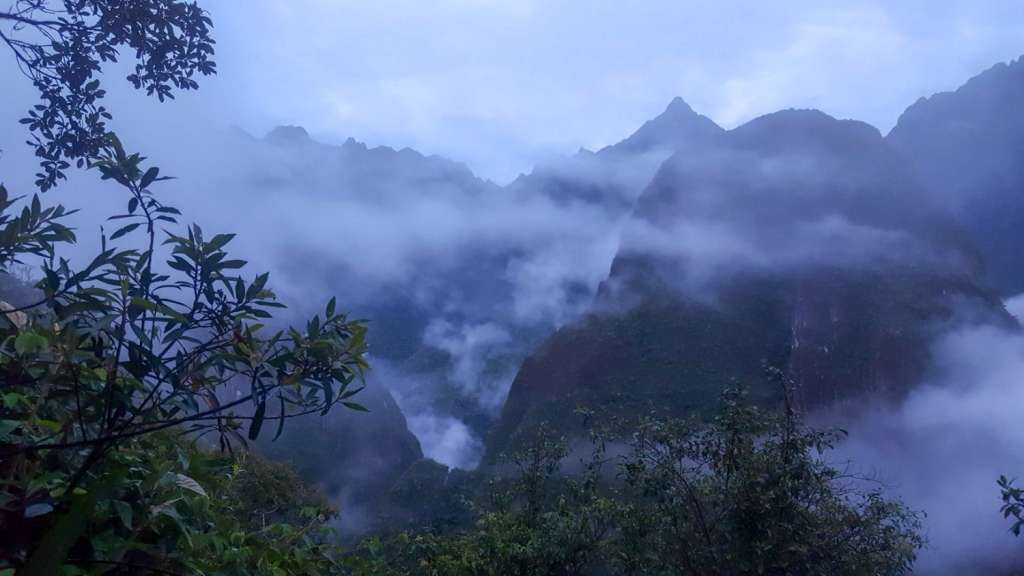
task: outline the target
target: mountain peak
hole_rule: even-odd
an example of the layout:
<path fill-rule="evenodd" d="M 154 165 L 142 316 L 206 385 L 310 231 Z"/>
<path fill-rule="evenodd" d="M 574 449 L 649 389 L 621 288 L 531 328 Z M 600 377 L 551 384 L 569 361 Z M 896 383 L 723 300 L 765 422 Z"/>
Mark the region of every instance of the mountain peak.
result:
<path fill-rule="evenodd" d="M 696 115 L 696 113 L 688 103 L 679 96 L 675 96 L 670 102 L 663 113 L 658 117 L 665 116 L 692 115 Z"/>
<path fill-rule="evenodd" d="M 288 125 L 283 125 L 276 127 L 266 134 L 265 139 L 271 142 L 283 144 L 291 144 L 311 142 L 312 141 L 307 131 L 302 126 Z"/>
<path fill-rule="evenodd" d="M 703 143 L 707 138 L 717 136 L 724 131 L 709 118 L 694 111 L 682 98 L 677 96 L 673 98 L 663 112 L 654 118 L 646 122 L 631 136 L 613 147 L 636 151 L 640 151 L 664 148 L 676 150 L 689 144 Z"/>
<path fill-rule="evenodd" d="M 1016 118 L 1017 106 L 1024 92 L 1024 55 L 1016 59 L 998 63 L 971 78 L 953 91 L 938 92 L 928 97 L 921 97 L 903 112 L 889 135 L 889 139 L 897 142 L 910 137 L 908 133 L 950 128 L 952 124 L 949 120 L 970 115 L 976 120 L 986 120 L 997 123 L 1006 118 Z M 941 129 L 931 125 L 939 120 Z"/>
<path fill-rule="evenodd" d="M 348 137 L 342 145 L 342 150 L 347 151 L 364 151 L 364 152 L 368 150 L 368 146 L 364 143 L 357 140 L 352 137 Z"/>

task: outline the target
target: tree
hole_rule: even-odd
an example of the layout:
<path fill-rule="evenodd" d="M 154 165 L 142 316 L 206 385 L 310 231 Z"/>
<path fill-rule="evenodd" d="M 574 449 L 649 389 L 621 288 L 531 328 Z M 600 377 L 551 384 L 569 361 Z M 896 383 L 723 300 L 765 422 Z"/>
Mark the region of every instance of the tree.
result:
<path fill-rule="evenodd" d="M 112 115 L 101 103 L 105 95 L 99 75 L 104 64 L 117 61 L 121 50 L 130 50 L 137 62 L 127 79 L 134 87 L 160 99 L 173 98 L 173 91 L 198 89 L 196 75 L 210 75 L 216 72 L 210 17 L 195 3 L 178 0 L 15 0 L 11 10 L 0 12 L 0 40 L 12 51 L 20 70 L 38 90 L 41 100 L 22 121 L 31 131 L 31 143 L 43 169 L 37 176 L 37 185 L 44 191 L 56 185 L 73 161 L 82 167 L 108 146 L 106 122 Z"/>
<path fill-rule="evenodd" d="M 747 404 L 738 390 L 726 391 L 722 411 L 710 426 L 680 421 L 649 421 L 641 425 L 632 442 L 631 452 L 623 464 L 624 476 L 632 502 L 620 523 L 622 538 L 615 544 L 614 561 L 624 574 L 681 575 L 889 575 L 910 573 L 917 552 L 923 544 L 919 516 L 898 501 L 886 499 L 879 490 L 864 490 L 863 479 L 847 477 L 823 458 L 843 434 L 831 431 L 820 432 L 804 428 L 795 414 L 771 415 Z"/>
<path fill-rule="evenodd" d="M 428 532 L 401 535 L 390 542 L 371 538 L 350 561 L 356 574 L 413 575 L 490 574 L 520 574 L 560 576 L 599 574 L 674 576 L 818 575 L 865 576 L 908 574 L 922 542 L 919 515 L 829 465 L 823 457 L 840 434 L 806 429 L 794 413 L 777 415 L 752 408 L 737 390 L 726 391 L 720 413 L 711 423 L 655 417 L 642 422 L 631 437 L 608 448 L 613 437 L 592 435 L 593 452 L 577 475 L 562 476 L 566 452 L 561 441 L 537 440 L 512 459 L 521 472 L 510 482 L 496 484 L 498 498 L 480 514 L 474 526 L 448 534 Z"/>
<path fill-rule="evenodd" d="M 1005 519 L 1011 519 L 1012 523 L 1010 529 L 1015 536 L 1019 536 L 1024 526 L 1024 489 L 1015 485 L 1015 480 L 1001 475 L 997 482 L 1001 492 L 1002 501 L 1001 512 Z"/>
<path fill-rule="evenodd" d="M 564 438 L 555 438 L 546 430 L 540 430 L 524 448 L 509 455 L 505 464 L 514 471 L 510 478 L 491 478 L 484 498 L 471 505 L 479 514 L 468 528 L 441 532 L 436 525 L 419 532 L 401 534 L 391 539 L 369 538 L 346 560 L 353 574 L 383 576 L 577 576 L 606 573 L 603 553 L 616 526 L 615 517 L 619 503 L 602 493 L 601 473 L 605 458 L 603 450 L 597 448 L 579 476 L 563 476 L 559 470 L 567 454 Z M 434 491 L 444 494 L 444 486 L 438 486 Z"/>
<path fill-rule="evenodd" d="M 0 574 L 6 565 L 22 574 L 74 573 L 100 565 L 134 573 L 138 569 L 176 573 L 224 564 L 227 551 L 218 545 L 201 554 L 198 546 L 217 524 L 208 518 L 209 500 L 200 479 L 209 475 L 206 446 L 231 454 L 273 422 L 275 437 L 291 417 L 328 411 L 338 404 L 363 411 L 351 398 L 359 391 L 365 364 L 365 326 L 337 312 L 334 299 L 301 329 L 269 330 L 273 310 L 280 309 L 265 273 L 246 278 L 244 261 L 230 258 L 226 250 L 234 234 L 207 234 L 197 225 L 179 226 L 180 211 L 163 203 L 154 191 L 165 178 L 138 153 L 129 153 L 103 123 L 110 116 L 98 103 L 104 94 L 95 76 L 102 62 L 116 59 L 118 46 L 132 48 L 139 62 L 129 81 L 162 99 L 172 97 L 172 88 L 195 89 L 194 73 L 212 74 L 210 20 L 195 4 L 168 0 L 20 1 L 0 21 L 12 25 L 1 36 L 42 95 L 27 121 L 44 168 L 37 185 L 52 188 L 72 158 L 126 191 L 126 211 L 109 218 L 118 225 L 92 260 L 77 266 L 61 256 L 61 249 L 77 237 L 66 224 L 70 209 L 44 206 L 41 196 L 13 197 L 0 185 L 0 271 L 25 263 L 39 264 L 38 299 L 23 305 L 0 307 Z M 16 36 L 33 30 L 35 41 Z"/>

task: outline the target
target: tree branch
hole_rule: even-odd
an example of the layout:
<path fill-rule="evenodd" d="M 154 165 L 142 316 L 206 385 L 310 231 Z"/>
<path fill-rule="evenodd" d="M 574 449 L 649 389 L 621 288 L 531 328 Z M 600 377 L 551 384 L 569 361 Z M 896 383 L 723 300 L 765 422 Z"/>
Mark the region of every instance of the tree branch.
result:
<path fill-rule="evenodd" d="M 125 432 L 71 442 L 40 444 L 29 446 L 21 446 L 3 453 L 4 457 L 25 453 L 46 450 L 57 450 L 93 446 L 114 441 L 127 439 L 155 432 L 195 420 L 210 416 L 252 400 L 253 395 L 249 394 L 219 407 L 176 419 L 164 421 L 156 425 Z"/>

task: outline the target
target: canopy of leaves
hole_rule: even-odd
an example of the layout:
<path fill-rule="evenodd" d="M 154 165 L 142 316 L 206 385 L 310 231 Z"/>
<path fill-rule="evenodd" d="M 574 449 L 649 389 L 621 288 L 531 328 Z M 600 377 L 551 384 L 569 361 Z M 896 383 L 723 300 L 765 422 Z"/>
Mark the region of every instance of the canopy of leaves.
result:
<path fill-rule="evenodd" d="M 594 451 L 578 475 L 561 476 L 566 453 L 561 442 L 541 438 L 512 459 L 521 472 L 509 482 L 499 483 L 489 506 L 477 505 L 480 513 L 474 527 L 443 534 L 432 531 L 406 533 L 391 539 L 369 539 L 350 561 L 359 574 L 428 575 L 572 575 L 595 574 L 650 575 L 908 575 L 922 542 L 919 516 L 855 478 L 847 477 L 823 459 L 838 434 L 808 430 L 794 415 L 780 416 L 760 412 L 733 391 L 726 393 L 721 413 L 709 424 L 657 418 L 644 421 L 625 445 L 615 444 L 617 456 L 611 456 L 606 438 L 593 436 Z"/>
<path fill-rule="evenodd" d="M 101 103 L 106 93 L 98 76 L 104 64 L 117 61 L 123 49 L 133 55 L 136 63 L 127 79 L 134 87 L 160 99 L 173 98 L 173 90 L 190 90 L 199 88 L 195 76 L 214 74 L 212 20 L 196 3 L 177 0 L 16 0 L 10 9 L 0 12 L 0 40 L 12 50 L 20 70 L 31 80 L 40 95 L 41 102 L 32 109 L 22 123 L 27 124 L 32 134 L 30 142 L 41 162 L 42 171 L 37 175 L 37 185 L 45 191 L 64 178 L 69 162 L 77 161 L 80 167 L 106 146 L 108 133 L 106 123 L 112 116 Z"/>
<path fill-rule="evenodd" d="M 79 269 L 58 255 L 59 244 L 74 241 L 74 235 L 61 223 L 68 213 L 62 207 L 43 208 L 37 196 L 15 216 L 6 213 L 17 202 L 0 189 L 0 256 L 7 265 L 31 256 L 42 263 L 38 302 L 3 310 L 0 328 L 0 456 L 4 487 L 0 504 L 0 559 L 40 575 L 67 558 L 70 563 L 115 562 L 129 549 L 147 549 L 131 535 L 112 549 L 95 548 L 97 524 L 85 518 L 106 522 L 110 518 L 95 513 L 103 501 L 120 498 L 131 505 L 158 506 L 139 487 L 153 480 L 156 464 L 140 451 L 160 451 L 148 437 L 163 430 L 199 442 L 209 439 L 229 454 L 261 434 L 270 422 L 278 435 L 289 417 L 325 412 L 338 403 L 360 409 L 352 400 L 364 371 L 364 327 L 337 312 L 333 300 L 301 330 L 269 331 L 264 324 L 278 304 L 264 273 L 248 281 L 240 274 L 246 262 L 229 258 L 225 249 L 233 234 L 206 235 L 198 225 L 178 228 L 178 210 L 161 203 L 151 189 L 163 179 L 155 167 L 143 168 L 143 157 L 125 152 L 117 139 L 110 136 L 107 149 L 90 164 L 129 193 L 125 213 L 111 217 L 118 228 L 102 241 L 103 251 Z M 202 489 L 187 478 L 187 460 L 180 458 L 159 474 L 196 493 Z M 157 551 L 149 550 L 146 562 L 167 562 Z M 92 542 L 89 552 L 73 552 L 83 542 Z"/>

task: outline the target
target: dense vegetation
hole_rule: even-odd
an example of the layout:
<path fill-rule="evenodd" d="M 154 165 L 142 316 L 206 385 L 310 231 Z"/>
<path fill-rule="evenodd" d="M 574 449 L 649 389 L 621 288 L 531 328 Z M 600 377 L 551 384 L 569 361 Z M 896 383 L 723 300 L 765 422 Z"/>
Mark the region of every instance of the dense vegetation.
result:
<path fill-rule="evenodd" d="M 840 433 L 808 431 L 794 414 L 775 414 L 752 407 L 740 391 L 727 390 L 720 411 L 709 423 L 652 417 L 643 421 L 630 437 L 616 441 L 602 433 L 592 434 L 590 457 L 582 459 L 578 470 L 566 469 L 567 447 L 564 442 L 540 433 L 528 447 L 510 456 L 510 477 L 493 480 L 487 497 L 468 503 L 474 520 L 470 526 L 405 532 L 388 539 L 368 539 L 349 560 L 358 574 L 505 575 L 645 574 L 661 575 L 748 574 L 907 574 L 922 543 L 917 515 L 829 465 L 824 457 Z"/>
<path fill-rule="evenodd" d="M 5 302 L 0 337 L 0 478 L 0 564 L 23 574 L 164 572 L 307 573 L 306 555 L 297 543 L 313 537 L 308 525 L 292 530 L 275 520 L 319 515 L 318 509 L 263 515 L 258 526 L 251 521 L 258 508 L 236 509 L 253 500 L 227 497 L 240 486 L 255 486 L 238 465 L 213 456 L 215 450 L 232 457 L 272 421 L 279 435 L 287 419 L 312 412 L 325 413 L 338 403 L 363 410 L 349 398 L 357 392 L 364 365 L 364 327 L 337 312 L 333 300 L 301 330 L 271 331 L 264 324 L 279 305 L 268 285 L 268 274 L 244 277 L 244 261 L 231 259 L 225 250 L 233 234 L 206 234 L 198 225 L 179 226 L 179 210 L 160 201 L 154 189 L 165 178 L 139 154 L 127 152 L 103 121 L 111 116 L 96 102 L 104 96 L 94 75 L 102 62 L 116 59 L 118 47 L 131 49 L 139 63 L 127 80 L 163 100 L 172 90 L 196 88 L 192 75 L 212 73 L 209 19 L 195 4 L 168 0 L 17 2 L 0 20 L 10 24 L 2 37 L 43 99 L 25 118 L 43 167 L 37 183 L 44 191 L 57 183 L 72 159 L 125 191 L 126 212 L 111 216 L 115 230 L 101 238 L 101 252 L 85 263 L 62 258 L 62 248 L 77 239 L 66 223 L 73 210 L 45 205 L 42 196 L 12 197 L 0 186 L 0 266 L 6 271 L 24 263 L 40 266 L 33 301 L 15 306 Z"/>

